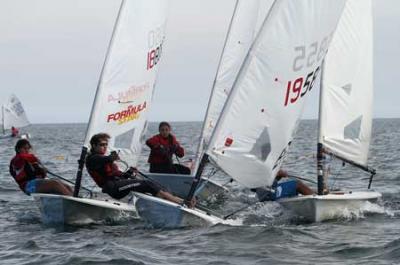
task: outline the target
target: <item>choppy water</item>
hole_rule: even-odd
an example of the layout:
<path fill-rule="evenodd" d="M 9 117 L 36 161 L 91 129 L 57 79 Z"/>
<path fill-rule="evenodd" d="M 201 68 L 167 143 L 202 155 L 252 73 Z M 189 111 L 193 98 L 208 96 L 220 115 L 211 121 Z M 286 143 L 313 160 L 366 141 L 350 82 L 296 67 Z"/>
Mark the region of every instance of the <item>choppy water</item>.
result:
<path fill-rule="evenodd" d="M 7 264 L 272 264 L 400 264 L 400 141 L 400 119 L 374 120 L 373 140 L 370 155 L 371 165 L 379 170 L 372 186 L 384 194 L 380 206 L 372 205 L 360 213 L 351 215 L 338 221 L 307 224 L 293 218 L 275 203 L 269 203 L 251 208 L 237 216 L 237 223 L 243 224 L 238 226 L 218 225 L 213 227 L 170 230 L 160 230 L 148 229 L 139 221 L 134 220 L 116 224 L 100 224 L 78 227 L 48 227 L 40 223 L 39 213 L 32 199 L 20 192 L 8 173 L 8 163 L 13 154 L 14 139 L 0 141 L 0 264 Z M 49 168 L 69 178 L 73 179 L 86 125 L 73 125 L 33 125 L 29 129 L 36 152 Z M 316 132 L 316 121 L 303 121 L 286 162 L 286 167 L 289 171 L 305 176 L 313 176 L 315 171 L 315 161 L 312 154 L 315 150 Z M 336 187 L 367 187 L 367 175 L 346 165 L 343 169 L 340 163 L 332 162 L 332 171 L 337 177 L 332 181 Z M 201 123 L 177 123 L 173 125 L 175 133 L 187 150 L 188 155 L 194 155 Z M 247 203 L 254 201 L 250 192 L 234 183 L 229 186 L 233 191 L 223 211 L 228 212 Z M 143 154 L 141 166 L 146 167 L 145 160 L 148 150 Z M 215 178 L 222 182 L 226 180 L 225 176 L 219 175 Z M 93 185 L 85 176 L 85 186 Z M 155 132 L 156 126 L 152 124 L 150 134 Z"/>

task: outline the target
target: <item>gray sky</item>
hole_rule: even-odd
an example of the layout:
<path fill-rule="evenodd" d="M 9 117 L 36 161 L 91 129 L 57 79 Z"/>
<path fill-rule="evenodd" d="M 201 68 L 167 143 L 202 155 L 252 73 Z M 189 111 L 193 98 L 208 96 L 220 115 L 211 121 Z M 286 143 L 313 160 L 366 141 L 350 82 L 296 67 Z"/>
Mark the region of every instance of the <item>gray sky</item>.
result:
<path fill-rule="evenodd" d="M 2 0 L 0 12 L 0 102 L 4 102 L 10 93 L 15 93 L 21 100 L 32 123 L 73 122 L 87 122 L 102 64 L 120 0 Z M 167 31 L 167 41 L 164 47 L 162 61 L 150 120 L 171 120 L 175 121 L 202 120 L 205 112 L 207 103 L 229 21 L 233 10 L 234 0 L 171 0 Z M 400 0 L 375 0 L 375 94 L 374 117 L 400 117 L 400 105 L 396 101 L 400 94 L 399 83 L 396 79 L 400 52 Z M 317 114 L 317 91 L 313 90 L 312 98 L 308 101 L 304 118 L 315 118 Z"/>

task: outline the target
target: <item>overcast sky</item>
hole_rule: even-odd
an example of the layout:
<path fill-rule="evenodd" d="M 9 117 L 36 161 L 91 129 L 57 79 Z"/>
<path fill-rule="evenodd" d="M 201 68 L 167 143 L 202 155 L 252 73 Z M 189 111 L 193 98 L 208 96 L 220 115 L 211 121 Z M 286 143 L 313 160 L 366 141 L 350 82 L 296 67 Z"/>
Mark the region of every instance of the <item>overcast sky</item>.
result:
<path fill-rule="evenodd" d="M 2 0 L 0 11 L 0 102 L 4 102 L 10 93 L 14 93 L 20 98 L 32 123 L 44 123 L 87 122 L 102 64 L 120 0 Z M 171 0 L 167 31 L 167 36 L 150 120 L 157 121 L 162 120 L 181 121 L 202 120 L 203 118 L 226 32 L 233 10 L 235 0 Z M 398 75 L 400 52 L 400 0 L 375 0 L 375 94 L 374 117 L 400 117 L 400 105 L 398 101 L 400 90 Z M 308 102 L 304 118 L 315 118 L 317 115 L 318 91 L 314 89 L 312 96 Z"/>

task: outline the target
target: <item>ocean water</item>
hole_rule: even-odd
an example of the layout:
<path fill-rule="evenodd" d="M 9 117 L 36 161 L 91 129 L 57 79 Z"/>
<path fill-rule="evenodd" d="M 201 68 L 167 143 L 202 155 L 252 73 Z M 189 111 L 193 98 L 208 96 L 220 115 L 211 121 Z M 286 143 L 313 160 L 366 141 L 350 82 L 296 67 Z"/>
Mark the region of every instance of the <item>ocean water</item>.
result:
<path fill-rule="evenodd" d="M 292 216 L 275 203 L 258 204 L 236 215 L 232 225 L 218 225 L 211 227 L 177 229 L 171 230 L 149 229 L 139 220 L 129 220 L 118 223 L 95 224 L 82 226 L 52 227 L 42 224 L 39 212 L 32 198 L 21 193 L 8 172 L 8 163 L 13 155 L 14 139 L 0 140 L 0 264 L 274 264 L 400 264 L 400 144 L 400 119 L 377 119 L 373 125 L 373 138 L 370 154 L 370 164 L 378 170 L 372 187 L 384 195 L 378 205 L 368 205 L 359 213 L 347 213 L 340 220 L 317 223 L 306 223 Z M 28 128 L 35 152 L 51 170 L 73 181 L 86 126 L 82 124 L 55 124 L 51 125 L 33 125 Z M 289 172 L 315 180 L 316 121 L 302 121 L 284 166 Z M 329 186 L 339 188 L 366 188 L 369 175 L 333 160 L 331 166 L 332 178 Z M 202 123 L 195 122 L 183 123 L 173 123 L 173 131 L 187 151 L 187 157 L 194 156 Z M 227 185 L 232 192 L 226 195 L 226 204 L 220 209 L 215 205 L 216 210 L 227 213 L 255 200 L 254 194 L 234 182 Z M 145 147 L 140 164 L 140 168 L 147 168 L 146 159 L 148 151 Z M 219 173 L 213 178 L 221 183 L 227 182 L 227 177 Z M 84 185 L 90 187 L 94 185 L 85 174 Z M 155 133 L 157 124 L 151 124 L 148 135 Z"/>

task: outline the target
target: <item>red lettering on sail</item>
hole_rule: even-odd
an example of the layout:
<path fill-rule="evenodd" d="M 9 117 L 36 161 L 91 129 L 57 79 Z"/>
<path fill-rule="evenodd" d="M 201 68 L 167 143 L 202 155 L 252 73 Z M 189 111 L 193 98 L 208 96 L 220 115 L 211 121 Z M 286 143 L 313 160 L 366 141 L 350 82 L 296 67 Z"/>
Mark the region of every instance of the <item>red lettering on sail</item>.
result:
<path fill-rule="evenodd" d="M 107 123 L 113 122 L 117 122 L 119 125 L 127 122 L 135 120 L 139 118 L 139 114 L 145 109 L 146 109 L 147 102 L 146 101 L 141 104 L 135 106 L 131 105 L 129 105 L 126 109 L 119 111 L 115 113 L 108 114 L 107 119 Z"/>

